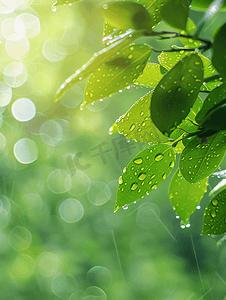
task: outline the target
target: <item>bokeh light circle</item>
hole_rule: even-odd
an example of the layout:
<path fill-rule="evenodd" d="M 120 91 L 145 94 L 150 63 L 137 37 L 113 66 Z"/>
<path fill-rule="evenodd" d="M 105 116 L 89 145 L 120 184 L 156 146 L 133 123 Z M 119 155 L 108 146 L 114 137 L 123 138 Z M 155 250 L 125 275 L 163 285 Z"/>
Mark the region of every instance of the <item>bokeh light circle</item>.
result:
<path fill-rule="evenodd" d="M 16 88 L 21 86 L 27 81 L 28 75 L 27 71 L 22 62 L 12 62 L 6 66 L 3 72 L 4 76 L 4 80 L 6 84 L 13 88 Z"/>
<path fill-rule="evenodd" d="M 35 105 L 30 99 L 26 98 L 20 98 L 13 103 L 12 108 L 12 113 L 15 119 L 19 121 L 24 122 L 31 120 L 35 115 L 36 113 L 36 109 Z"/>
<path fill-rule="evenodd" d="M 16 24 L 16 20 L 13 18 L 6 18 L 1 24 L 1 32 L 3 36 L 6 40 L 13 41 L 19 41 L 24 35 L 24 27 L 22 22 L 21 21 Z"/>
<path fill-rule="evenodd" d="M 54 144 L 54 145 L 58 144 L 61 140 L 63 136 L 63 131 L 59 123 L 53 120 L 47 120 L 47 121 L 43 123 L 40 127 L 39 133 L 41 136 L 41 138 L 44 143 L 52 146 L 52 141 Z"/>
<path fill-rule="evenodd" d="M 70 176 L 65 170 L 61 169 L 56 169 L 49 174 L 47 181 L 48 186 L 50 190 L 54 193 L 59 194 L 67 192 L 71 187 L 71 178 Z"/>
<path fill-rule="evenodd" d="M 69 297 L 74 293 L 77 288 L 77 282 L 73 275 L 72 275 L 68 273 L 60 273 L 56 275 L 55 276 L 52 281 L 51 287 L 54 294 L 59 297 Z"/>
<path fill-rule="evenodd" d="M 1 81 L 0 82 L 0 107 L 5 106 L 9 104 L 12 98 L 12 91 L 11 87 L 10 87 L 5 83 Z"/>
<path fill-rule="evenodd" d="M 107 299 L 107 295 L 105 293 L 101 288 L 95 286 L 91 286 L 89 287 L 88 287 L 84 293 L 84 299 L 95 299 L 97 298 L 99 300 L 105 300 Z"/>
<path fill-rule="evenodd" d="M 22 280 L 26 280 L 34 274 L 35 268 L 35 263 L 34 259 L 30 256 L 26 254 L 22 254 L 18 256 L 14 262 L 12 267 L 12 271 L 15 277 Z"/>
<path fill-rule="evenodd" d="M 41 28 L 39 18 L 32 14 L 28 13 L 22 13 L 24 14 L 20 14 L 17 18 L 16 16 L 16 22 L 22 22 L 24 25 L 25 30 L 25 35 L 27 39 L 33 38 L 39 34 Z"/>
<path fill-rule="evenodd" d="M 105 289 L 110 284 L 112 280 L 112 276 L 110 272 L 106 267 L 100 266 L 96 266 L 92 268 L 87 272 L 86 280 L 87 278 L 87 283 L 91 286 L 97 286 L 103 289 Z"/>
<path fill-rule="evenodd" d="M 8 239 L 8 241 L 10 245 L 14 250 L 18 251 L 22 251 L 26 249 L 30 246 L 32 240 L 32 236 L 29 230 L 24 227 L 20 226 L 17 226 L 13 228 L 9 234 Z"/>
<path fill-rule="evenodd" d="M 102 205 L 109 201 L 111 197 L 111 191 L 107 184 L 103 182 L 99 181 L 91 184 L 91 186 L 88 192 L 88 198 L 91 203 L 97 206 Z"/>
<path fill-rule="evenodd" d="M 60 101 L 62 102 L 60 103 L 66 107 L 70 108 L 74 108 L 81 104 L 83 102 L 84 98 L 84 94 L 82 90 L 79 86 L 75 85 L 74 85 L 64 94 Z"/>
<path fill-rule="evenodd" d="M 71 198 L 68 199 L 62 202 L 59 208 L 59 212 L 61 217 L 65 222 L 69 223 L 73 223 L 78 221 L 83 217 L 84 213 L 84 209 L 82 205 L 78 200 Z"/>
<path fill-rule="evenodd" d="M 48 120 L 48 117 L 44 114 L 40 112 L 37 112 L 33 119 L 30 120 L 27 126 L 27 130 L 31 133 L 35 135 L 39 135 L 40 133 L 40 128 L 43 123 Z"/>
<path fill-rule="evenodd" d="M 29 164 L 35 161 L 38 157 L 38 150 L 36 145 L 34 141 L 28 138 L 22 138 L 24 139 L 20 139 L 14 146 L 14 154 L 16 158 L 20 163 L 25 164 Z"/>
<path fill-rule="evenodd" d="M 52 62 L 60 62 L 60 61 L 64 60 L 67 54 L 67 50 L 60 44 L 59 40 L 54 38 L 49 38 L 51 39 L 46 40 L 44 44 L 43 45 L 42 52 L 46 59 Z"/>
<path fill-rule="evenodd" d="M 9 8 L 13 10 L 15 10 L 19 8 L 24 5 L 26 1 L 24 0 L 1 0 L 1 2 Z"/>
<path fill-rule="evenodd" d="M 20 60 L 24 59 L 27 55 L 30 49 L 30 45 L 28 39 L 25 37 L 24 37 L 17 41 L 13 41 L 9 40 L 11 36 L 11 34 L 8 39 L 6 41 L 5 46 L 7 54 L 16 60 Z"/>
<path fill-rule="evenodd" d="M 59 268 L 60 264 L 60 259 L 57 254 L 49 252 L 43 252 L 37 257 L 36 261 L 37 269 L 40 274 L 45 277 L 49 277 L 54 276 L 57 272 Z"/>
<path fill-rule="evenodd" d="M 78 169 L 77 170 L 76 168 L 75 173 L 72 177 L 72 186 L 70 190 L 70 194 L 74 196 L 79 196 L 84 194 L 87 193 L 90 188 L 91 184 L 91 182 L 89 178 L 85 173 Z"/>

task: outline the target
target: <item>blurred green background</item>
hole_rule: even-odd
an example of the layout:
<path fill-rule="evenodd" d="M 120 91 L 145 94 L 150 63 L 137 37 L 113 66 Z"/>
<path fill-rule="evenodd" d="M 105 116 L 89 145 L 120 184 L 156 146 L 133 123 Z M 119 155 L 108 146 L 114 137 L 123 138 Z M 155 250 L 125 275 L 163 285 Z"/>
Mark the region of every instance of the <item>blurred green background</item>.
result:
<path fill-rule="evenodd" d="M 138 202 L 113 214 L 119 175 L 123 169 L 136 154 L 149 145 L 142 143 L 128 142 L 124 136 L 117 134 L 109 135 L 108 130 L 118 117 L 125 113 L 133 103 L 146 93 L 148 88 L 132 87 L 87 107 L 81 112 L 78 106 L 83 102 L 86 80 L 72 87 L 60 101 L 66 110 L 48 119 L 44 112 L 50 109 L 57 89 L 63 81 L 91 58 L 93 54 L 103 48 L 102 41 L 103 21 L 98 8 L 107 1 L 87 0 L 65 6 L 57 6 L 56 13 L 51 10 L 52 0 L 0 0 L 0 20 L 1 24 L 0 47 L 0 181 L 0 300 L 23 300 L 38 299 L 53 300 L 63 298 L 72 300 L 85 299 L 112 300 L 163 299 L 167 300 L 226 299 L 226 244 L 216 245 L 219 236 L 201 236 L 203 212 L 210 199 L 208 192 L 221 180 L 216 176 L 211 177 L 207 192 L 201 202 L 201 207 L 190 217 L 190 227 L 182 229 L 170 204 L 168 193 L 169 182 L 175 171 L 155 190 Z M 225 22 L 225 13 L 219 12 L 203 29 L 201 37 L 211 39 L 214 29 Z M 146 43 L 157 49 L 169 49 L 173 41 L 161 41 L 141 37 L 136 43 Z M 202 16 L 202 12 L 190 11 L 190 17 L 197 24 Z M 173 30 L 162 22 L 155 30 Z M 150 62 L 157 62 L 157 54 L 153 53 Z M 225 158 L 220 169 L 226 169 Z M 177 39 L 172 44 L 181 45 Z M 212 57 L 209 50 L 205 56 Z"/>

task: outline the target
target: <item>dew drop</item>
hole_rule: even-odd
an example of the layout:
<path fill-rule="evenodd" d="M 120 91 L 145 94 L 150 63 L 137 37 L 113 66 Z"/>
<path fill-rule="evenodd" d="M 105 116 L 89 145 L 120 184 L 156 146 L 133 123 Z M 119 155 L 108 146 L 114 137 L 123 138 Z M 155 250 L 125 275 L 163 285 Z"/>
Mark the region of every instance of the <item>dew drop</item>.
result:
<path fill-rule="evenodd" d="M 121 184 L 123 183 L 123 181 L 122 176 L 120 176 L 118 181 L 120 185 Z"/>
<path fill-rule="evenodd" d="M 156 176 L 154 173 L 150 178 L 150 179 L 154 179 Z"/>
<path fill-rule="evenodd" d="M 199 205 L 197 206 L 196 207 L 197 210 L 201 209 L 201 206 Z"/>
<path fill-rule="evenodd" d="M 131 188 L 131 190 L 136 190 L 138 186 L 137 183 L 132 183 Z"/>
<path fill-rule="evenodd" d="M 123 170 L 123 173 L 126 173 L 126 166 Z"/>
<path fill-rule="evenodd" d="M 218 204 L 218 200 L 217 199 L 213 199 L 211 202 L 213 206 L 216 206 Z"/>
<path fill-rule="evenodd" d="M 136 125 L 134 124 L 132 124 L 129 129 L 131 132 L 135 129 Z"/>
<path fill-rule="evenodd" d="M 129 206 L 128 205 L 124 205 L 123 207 L 122 205 L 123 210 L 128 210 Z"/>
<path fill-rule="evenodd" d="M 166 173 L 162 173 L 164 174 L 162 176 L 163 180 L 165 180 L 167 176 Z"/>
<path fill-rule="evenodd" d="M 157 188 L 157 185 L 155 184 L 151 186 L 151 188 L 152 190 Z"/>
<path fill-rule="evenodd" d="M 133 161 L 134 163 L 139 165 L 140 164 L 144 161 L 143 160 L 142 158 L 138 158 Z"/>
<path fill-rule="evenodd" d="M 161 154 L 157 154 L 154 159 L 156 160 L 154 161 L 161 161 L 163 159 L 164 155 L 160 153 Z"/>
<path fill-rule="evenodd" d="M 169 165 L 172 169 L 173 168 L 175 164 L 174 160 L 173 162 L 172 160 Z"/>
<path fill-rule="evenodd" d="M 138 179 L 142 181 L 143 180 L 147 177 L 147 174 L 145 173 L 141 173 L 138 175 Z"/>
<path fill-rule="evenodd" d="M 211 217 L 214 218 L 216 217 L 216 212 L 213 210 L 211 213 Z"/>

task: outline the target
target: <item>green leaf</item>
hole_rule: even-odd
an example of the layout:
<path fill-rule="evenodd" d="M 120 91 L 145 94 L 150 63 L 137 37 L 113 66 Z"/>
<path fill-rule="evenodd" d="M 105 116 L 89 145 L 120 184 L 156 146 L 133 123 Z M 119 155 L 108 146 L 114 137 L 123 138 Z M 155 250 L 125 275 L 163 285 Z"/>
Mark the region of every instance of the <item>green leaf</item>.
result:
<path fill-rule="evenodd" d="M 157 188 L 158 185 L 166 179 L 169 174 L 170 174 L 175 163 L 175 155 L 173 151 L 171 146 L 163 144 L 159 144 L 157 145 L 148 147 L 136 155 L 123 171 L 122 175 L 119 179 L 119 184 L 117 192 L 117 197 L 115 207 L 115 212 L 121 207 L 129 204 L 142 198 L 152 190 Z"/>
<path fill-rule="evenodd" d="M 187 0 L 169 0 L 164 6 L 162 10 L 162 16 L 163 20 L 171 26 L 177 28 L 184 30 L 185 30 L 186 26 L 187 19 L 189 15 L 189 4 Z"/>
<path fill-rule="evenodd" d="M 164 136 L 156 127 L 153 123 L 150 117 L 150 104 L 153 91 L 151 91 L 134 103 L 130 109 L 115 122 L 108 132 L 111 134 L 116 131 L 123 135 L 132 140 L 143 142 L 156 143 L 163 143 L 168 141 L 167 137 Z"/>
<path fill-rule="evenodd" d="M 199 41 L 191 38 L 187 38 L 181 37 L 178 39 L 186 46 L 184 47 L 191 48 L 197 48 L 201 46 L 202 44 L 203 43 Z M 186 25 L 186 29 L 179 32 L 182 34 L 187 35 L 194 35 L 196 28 L 196 26 L 194 22 L 189 18 L 188 17 Z"/>
<path fill-rule="evenodd" d="M 186 146 L 182 153 L 180 157 L 179 164 L 180 170 L 183 176 L 188 182 L 193 183 L 197 182 L 205 178 L 214 172 L 214 170 L 218 167 L 222 160 L 224 156 L 226 148 L 226 131 L 222 131 L 218 133 L 209 137 L 207 143 L 201 143 L 200 138 L 196 137 Z"/>
<path fill-rule="evenodd" d="M 226 188 L 226 179 L 222 179 L 209 193 L 209 195 L 210 197 L 213 193 L 218 192 L 221 190 Z"/>
<path fill-rule="evenodd" d="M 152 88 L 156 87 L 156 86 L 163 76 L 167 71 L 164 67 L 159 64 L 151 63 L 147 63 L 143 71 L 143 72 L 137 79 L 134 83 L 136 85 L 138 85 Z"/>
<path fill-rule="evenodd" d="M 222 85 L 211 91 L 211 92 L 205 100 L 202 108 L 198 114 L 197 115 L 195 119 L 197 123 L 201 123 L 203 119 L 209 110 L 226 98 L 226 85 Z"/>
<path fill-rule="evenodd" d="M 201 132 L 196 136 L 203 137 L 207 137 L 219 131 L 226 130 L 226 124 L 225 120 L 226 112 L 226 99 L 222 101 L 213 108 L 208 111 L 203 120 L 200 124 L 197 130 Z"/>
<path fill-rule="evenodd" d="M 86 86 L 85 93 L 84 101 L 81 107 L 83 107 L 88 104 L 113 94 L 131 85 L 142 72 L 148 59 L 149 59 L 152 50 L 148 46 L 144 45 L 137 44 L 135 45 L 128 46 L 120 51 L 112 58 L 99 67 L 96 71 L 91 74 L 88 81 Z"/>
<path fill-rule="evenodd" d="M 143 5 L 139 3 L 129 2 L 117 1 L 119 2 L 110 2 L 105 4 L 101 7 L 100 11 L 102 15 L 108 23 L 110 25 L 113 27 L 120 28 L 125 30 L 130 29 L 144 30 L 150 33 L 152 29 L 151 18 L 150 14 L 147 10 Z"/>
<path fill-rule="evenodd" d="M 205 210 L 203 224 L 203 229 L 201 235 L 208 235 L 212 234 L 216 235 L 220 235 L 226 232 L 226 189 L 219 193 L 210 201 Z"/>
<path fill-rule="evenodd" d="M 165 69 L 169 70 L 185 57 L 190 54 L 189 52 L 185 50 L 181 50 L 180 52 L 162 52 L 158 57 L 159 62 Z M 199 53 L 198 54 L 202 60 L 204 69 L 204 78 L 208 78 L 219 73 L 216 70 L 213 66 L 211 60 L 210 60 L 203 55 Z M 204 82 L 202 86 L 201 84 L 200 90 L 205 91 L 210 91 L 218 86 L 222 83 L 222 80 L 218 79 L 211 79 L 213 80 L 208 80 L 208 82 Z M 192 52 L 195 53 L 197 52 Z"/>
<path fill-rule="evenodd" d="M 170 183 L 169 191 L 169 195 L 172 206 L 175 211 L 182 221 L 185 226 L 189 222 L 189 218 L 196 208 L 202 198 L 204 193 L 207 191 L 208 179 L 204 179 L 199 183 L 191 184 L 186 181 L 182 176 L 178 169 L 174 175 Z"/>
<path fill-rule="evenodd" d="M 220 29 L 217 33 L 214 38 L 213 45 L 213 54 L 212 61 L 214 66 L 218 71 L 221 75 L 221 76 L 225 78 L 226 76 L 226 22 Z"/>
<path fill-rule="evenodd" d="M 134 40 L 141 36 L 142 36 L 143 32 L 141 31 L 132 30 L 127 32 L 127 35 L 123 37 L 114 43 L 107 47 L 94 54 L 94 56 L 84 65 L 68 78 L 66 80 L 60 87 L 57 91 L 56 96 L 55 102 L 57 102 L 66 92 L 72 86 L 78 82 L 86 78 L 104 63 L 111 58 L 119 51 L 123 48 L 130 44 Z"/>
<path fill-rule="evenodd" d="M 122 34 L 123 34 L 123 30 L 119 29 L 120 28 L 115 28 L 110 25 L 106 22 L 104 22 L 103 36 L 102 43 L 103 41 L 106 45 L 107 47 L 109 44 L 109 40 L 117 37 Z"/>
<path fill-rule="evenodd" d="M 159 24 L 162 19 L 162 11 L 164 7 L 164 5 L 170 0 L 160 0 L 162 1 L 156 0 L 139 0 L 139 3 L 146 7 L 146 8 L 151 16 L 152 20 L 152 28 L 153 28 L 158 24 Z M 130 0 L 124 0 L 127 1 L 132 1 Z"/>
<path fill-rule="evenodd" d="M 197 131 L 197 127 L 193 125 L 191 121 L 195 122 L 195 118 L 199 111 L 201 110 L 203 103 L 200 97 L 198 96 L 187 117 L 182 122 L 179 126 L 180 127 L 176 129 L 172 132 L 171 137 L 174 140 L 178 139 L 180 136 L 181 138 L 184 133 L 182 130 L 183 130 L 190 133 L 195 132 Z"/>
<path fill-rule="evenodd" d="M 212 0 L 192 0 L 191 7 L 194 10 L 198 10 L 202 11 L 207 9 L 211 4 L 214 1 Z M 222 8 L 221 7 L 222 11 L 224 9 L 226 9 L 226 4 L 225 2 Z"/>
<path fill-rule="evenodd" d="M 203 79 L 203 65 L 200 57 L 196 54 L 191 54 L 175 65 L 173 69 L 166 73 L 154 90 L 151 103 L 151 117 L 154 123 L 161 132 L 169 136 L 172 132 L 182 121 L 188 114 L 198 95 Z"/>

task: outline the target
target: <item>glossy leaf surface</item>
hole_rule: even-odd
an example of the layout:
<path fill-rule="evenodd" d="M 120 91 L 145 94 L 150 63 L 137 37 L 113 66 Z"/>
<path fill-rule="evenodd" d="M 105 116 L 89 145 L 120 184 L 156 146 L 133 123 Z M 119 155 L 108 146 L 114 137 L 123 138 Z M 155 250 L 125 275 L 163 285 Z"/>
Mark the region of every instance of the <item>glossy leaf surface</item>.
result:
<path fill-rule="evenodd" d="M 128 35 L 121 39 L 117 41 L 113 44 L 101 50 L 97 53 L 84 65 L 66 80 L 60 87 L 57 91 L 56 95 L 56 99 L 55 102 L 57 102 L 65 93 L 72 86 L 78 82 L 86 78 L 104 63 L 111 58 L 119 51 L 123 48 L 130 44 L 133 40 L 138 38 L 138 37 L 142 36 L 142 32 L 141 31 L 137 31 L 131 30 L 131 34 L 130 36 Z"/>
<path fill-rule="evenodd" d="M 154 123 L 161 132 L 169 136 L 176 127 L 178 125 L 186 118 L 198 95 L 203 79 L 203 66 L 200 57 L 196 54 L 192 54 L 180 61 L 164 76 L 156 87 L 152 97 L 151 106 L 151 117 Z"/>
<path fill-rule="evenodd" d="M 169 70 L 181 60 L 188 55 L 190 55 L 190 53 L 184 50 L 179 51 L 181 52 L 162 52 L 158 57 L 159 62 L 165 69 Z M 211 60 L 210 60 L 203 55 L 199 53 L 198 54 L 202 60 L 204 69 L 204 79 L 212 76 L 218 74 L 217 70 L 216 70 L 212 64 Z M 218 86 L 223 82 L 219 79 L 219 78 L 217 79 L 208 80 L 208 82 L 203 82 L 203 85 L 201 85 L 200 90 L 206 91 L 210 91 Z"/>
<path fill-rule="evenodd" d="M 94 72 L 90 76 L 86 86 L 85 93 L 84 101 L 82 107 L 97 100 L 102 99 L 119 91 L 131 85 L 142 72 L 145 66 L 145 65 L 151 54 L 151 50 L 148 46 L 136 44 L 127 47 L 123 49 L 119 52 L 111 59 L 106 62 L 102 65 Z"/>
<path fill-rule="evenodd" d="M 216 34 L 214 38 L 213 45 L 213 54 L 212 61 L 214 66 L 218 71 L 220 73 L 222 77 L 226 78 L 226 22 L 219 30 Z"/>
<path fill-rule="evenodd" d="M 201 181 L 194 184 L 191 184 L 184 179 L 178 169 L 174 175 L 170 183 L 169 192 L 170 201 L 173 208 L 182 221 L 185 226 L 188 222 L 189 218 L 194 211 L 195 211 L 196 207 L 199 203 L 207 189 L 208 181 L 206 178 Z"/>
<path fill-rule="evenodd" d="M 179 165 L 182 175 L 188 182 L 193 183 L 197 182 L 205 178 L 214 172 L 221 162 L 224 156 L 226 148 L 226 132 L 222 131 L 212 136 L 208 137 L 208 143 L 201 143 L 200 138 L 196 137 L 187 145 L 180 156 Z"/>
<path fill-rule="evenodd" d="M 199 41 L 191 38 L 187 38 L 179 37 L 180 40 L 186 47 L 191 48 L 197 48 L 203 44 Z M 181 31 L 180 33 L 186 35 L 194 35 L 196 29 L 196 25 L 195 24 L 192 20 L 193 19 L 188 18 L 187 21 L 186 25 L 186 29 Z"/>
<path fill-rule="evenodd" d="M 222 85 L 211 91 L 211 92 L 205 100 L 202 108 L 198 114 L 197 115 L 195 119 L 197 123 L 201 123 L 203 119 L 209 110 L 226 98 L 226 85 Z"/>
<path fill-rule="evenodd" d="M 108 23 L 110 25 L 113 27 L 118 28 L 118 27 L 125 30 L 130 29 L 136 29 L 140 30 L 142 29 L 148 32 L 151 32 L 151 26 L 152 28 L 151 20 L 151 16 L 143 5 L 139 3 L 119 1 L 117 2 L 110 2 L 105 4 L 101 7 L 100 11 L 102 15 Z"/>
<path fill-rule="evenodd" d="M 214 234 L 215 235 L 220 235 L 226 232 L 226 189 L 219 193 L 210 201 L 205 210 L 203 222 L 203 229 L 201 234 L 204 235 Z"/>
<path fill-rule="evenodd" d="M 164 67 L 159 64 L 151 63 L 147 63 L 142 73 L 137 79 L 134 83 L 134 84 L 147 87 L 154 88 L 159 82 L 163 76 L 167 71 Z"/>
<path fill-rule="evenodd" d="M 139 0 L 139 4 L 140 3 L 146 7 L 146 8 L 149 12 L 151 16 L 152 20 L 152 27 L 153 27 L 159 23 L 162 19 L 162 11 L 164 7 L 164 5 L 170 0 L 163 0 L 159 1 L 153 0 Z M 132 1 L 130 0 L 124 0 L 127 1 Z"/>
<path fill-rule="evenodd" d="M 190 133 L 190 132 L 197 131 L 197 126 L 194 126 L 191 121 L 195 121 L 195 118 L 196 116 L 202 108 L 203 104 L 203 103 L 200 97 L 198 96 L 187 117 L 182 122 L 179 126 L 179 128 L 174 130 L 170 137 L 173 139 L 177 139 L 182 133 L 182 129 Z M 196 128 L 196 130 L 190 130 L 194 128 Z M 181 129 L 179 129 L 180 127 Z"/>
<path fill-rule="evenodd" d="M 225 120 L 226 112 L 226 99 L 225 99 L 209 110 L 203 119 L 198 128 L 199 134 L 198 132 L 197 136 L 202 137 L 208 137 L 222 130 L 226 130 L 226 124 Z"/>
<path fill-rule="evenodd" d="M 167 137 L 162 134 L 156 127 L 153 123 L 150 117 L 150 104 L 153 91 L 151 91 L 134 103 L 130 109 L 115 122 L 109 131 L 111 133 L 118 132 L 124 135 L 131 140 L 134 140 L 142 142 L 159 143 L 167 142 L 168 141 Z"/>
<path fill-rule="evenodd" d="M 157 188 L 158 185 L 167 178 L 168 175 L 170 174 L 175 163 L 175 155 L 173 151 L 171 146 L 163 144 L 159 144 L 157 145 L 148 147 L 140 152 L 136 156 L 127 166 L 123 171 L 122 175 L 119 179 L 119 184 L 117 192 L 117 197 L 115 207 L 115 212 L 121 207 L 129 204 L 133 202 L 138 200 L 143 197 L 152 190 Z"/>
<path fill-rule="evenodd" d="M 186 26 L 187 19 L 189 15 L 189 2 L 186 0 L 169 0 L 164 6 L 162 10 L 162 16 L 163 20 L 169 24 L 171 26 L 180 29 L 185 30 Z"/>

